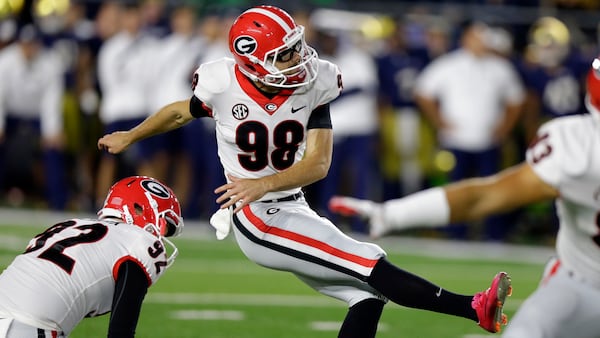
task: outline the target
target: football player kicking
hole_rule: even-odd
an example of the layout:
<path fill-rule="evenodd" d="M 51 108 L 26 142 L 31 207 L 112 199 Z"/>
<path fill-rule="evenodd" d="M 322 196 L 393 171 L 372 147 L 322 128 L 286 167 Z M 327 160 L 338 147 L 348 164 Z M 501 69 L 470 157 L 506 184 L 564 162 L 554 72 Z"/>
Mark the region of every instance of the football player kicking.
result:
<path fill-rule="evenodd" d="M 317 291 L 346 302 L 350 308 L 337 336 L 367 338 L 375 336 L 379 319 L 385 303 L 389 300 L 401 305 L 463 317 L 474 321 L 489 332 L 497 332 L 505 321 L 503 305 L 511 290 L 510 277 L 504 272 L 498 273 L 487 290 L 473 295 L 461 295 L 450 292 L 395 266 L 386 259 L 386 253 L 377 245 L 357 241 L 347 236 L 328 220 L 321 217 L 309 207 L 301 191 L 302 187 L 321 179 L 327 174 L 332 154 L 332 129 L 329 113 L 329 104 L 342 90 L 341 76 L 336 65 L 317 58 L 315 50 L 305 44 L 303 27 L 296 24 L 290 15 L 276 6 L 256 6 L 242 13 L 233 23 L 229 33 L 229 44 L 233 57 L 202 64 L 195 72 L 191 99 L 167 105 L 133 129 L 105 135 L 98 142 L 98 147 L 113 153 L 120 153 L 133 143 L 150 136 L 180 127 L 196 118 L 209 117 L 215 120 L 219 155 L 228 183 L 215 189 L 222 212 L 230 211 L 217 226 L 225 236 L 231 224 L 238 244 L 249 259 L 264 267 L 291 272 Z"/>
<path fill-rule="evenodd" d="M 393 230 L 427 226 L 437 227 L 448 223 L 480 219 L 491 214 L 507 211 L 539 201 L 556 199 L 559 221 L 559 229 L 556 242 L 556 257 L 548 263 L 538 289 L 525 301 L 502 335 L 507 338 L 587 338 L 598 337 L 600 330 L 600 227 L 600 59 L 595 59 L 587 77 L 586 105 L 590 114 L 557 118 L 546 123 L 539 128 L 536 139 L 527 150 L 525 163 L 510 168 L 490 177 L 470 179 L 444 186 L 428 189 L 400 199 L 392 200 L 380 204 L 369 201 L 337 196 L 330 200 L 330 208 L 335 212 L 347 215 L 360 215 L 370 218 L 371 232 L 372 237 L 379 237 Z"/>
<path fill-rule="evenodd" d="M 23 254 L 18 255 L 0 276 L 0 338 L 67 337 L 80 321 L 87 317 L 96 317 L 111 312 L 107 337 L 118 338 L 134 337 L 135 331 L 143 300 L 148 289 L 165 271 L 173 262 L 177 254 L 177 248 L 164 236 L 175 236 L 181 233 L 184 226 L 178 201 L 170 188 L 150 177 L 136 176 L 120 180 L 112 186 L 97 219 L 69 219 L 54 225 L 32 239 Z M 165 245 L 171 246 L 168 254 Z"/>

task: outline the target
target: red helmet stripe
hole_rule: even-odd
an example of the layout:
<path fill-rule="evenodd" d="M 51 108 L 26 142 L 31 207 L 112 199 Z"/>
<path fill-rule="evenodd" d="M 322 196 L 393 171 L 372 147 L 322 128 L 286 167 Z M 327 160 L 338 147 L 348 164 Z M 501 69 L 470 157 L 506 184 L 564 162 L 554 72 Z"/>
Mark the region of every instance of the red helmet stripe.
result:
<path fill-rule="evenodd" d="M 252 8 L 246 11 L 246 13 L 256 13 L 267 17 L 274 21 L 283 28 L 286 33 L 288 33 L 294 29 L 294 25 L 292 20 L 289 16 L 283 17 L 277 13 L 273 11 L 267 9 L 267 7 L 255 7 L 257 8 Z"/>

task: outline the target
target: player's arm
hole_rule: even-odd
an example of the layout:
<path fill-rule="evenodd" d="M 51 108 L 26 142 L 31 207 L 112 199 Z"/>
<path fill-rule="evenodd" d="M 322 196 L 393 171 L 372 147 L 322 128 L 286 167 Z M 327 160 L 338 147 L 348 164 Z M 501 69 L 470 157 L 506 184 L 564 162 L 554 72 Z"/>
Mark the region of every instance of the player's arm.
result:
<path fill-rule="evenodd" d="M 488 177 L 468 179 L 449 184 L 445 186 L 432 188 L 398 199 L 386 201 L 383 205 L 383 221 L 389 229 L 400 229 L 429 226 L 435 227 L 451 223 L 481 219 L 490 215 L 504 212 L 539 201 L 548 200 L 558 197 L 559 192 L 539 178 L 529 164 L 524 163 L 504 170 L 497 174 Z"/>
<path fill-rule="evenodd" d="M 135 127 L 127 131 L 119 131 L 104 136 L 98 140 L 98 149 L 105 149 L 111 153 L 119 153 L 123 151 L 132 144 L 138 141 L 151 136 L 167 132 L 180 127 L 186 124 L 195 117 L 192 115 L 190 106 L 191 100 L 184 100 L 171 103 L 165 106 L 155 113 L 147 118 L 141 123 Z"/>
<path fill-rule="evenodd" d="M 141 267 L 136 263 L 132 261 L 126 261 L 120 265 L 116 282 L 112 305 L 107 338 L 123 338 L 134 337 L 137 324 L 143 301 L 149 286 L 148 277 Z"/>
<path fill-rule="evenodd" d="M 478 220 L 491 215 L 508 211 L 536 202 L 554 199 L 559 196 L 559 191 L 551 185 L 542 180 L 527 162 L 504 170 L 492 176 L 462 180 L 440 187 L 430 188 L 401 198 L 389 200 L 381 204 L 366 200 L 362 200 L 349 197 L 336 196 L 330 200 L 329 207 L 334 212 L 349 216 L 360 215 L 370 219 L 370 234 L 374 237 L 379 237 L 392 230 L 399 230 L 411 228 L 436 227 L 458 222 Z"/>
<path fill-rule="evenodd" d="M 481 219 L 490 215 L 509 211 L 533 203 L 545 200 L 550 200 L 558 197 L 559 193 L 557 189 L 546 183 L 537 175 L 529 164 L 524 163 L 504 170 L 495 175 L 483 178 L 474 178 L 448 185 L 444 188 L 450 211 L 450 221 L 455 222 Z"/>
<path fill-rule="evenodd" d="M 274 191 L 285 190 L 308 185 L 326 177 L 331 163 L 333 144 L 333 134 L 332 129 L 318 128 L 320 129 L 308 129 L 306 150 L 303 159 L 287 169 L 278 173 L 264 178 L 269 191 Z"/>
<path fill-rule="evenodd" d="M 285 190 L 308 185 L 326 177 L 331 164 L 333 149 L 333 136 L 330 112 L 330 105 L 328 103 L 318 107 L 312 112 L 307 125 L 307 139 L 305 152 L 303 158 L 288 169 L 265 178 L 270 191 L 274 191 Z"/>

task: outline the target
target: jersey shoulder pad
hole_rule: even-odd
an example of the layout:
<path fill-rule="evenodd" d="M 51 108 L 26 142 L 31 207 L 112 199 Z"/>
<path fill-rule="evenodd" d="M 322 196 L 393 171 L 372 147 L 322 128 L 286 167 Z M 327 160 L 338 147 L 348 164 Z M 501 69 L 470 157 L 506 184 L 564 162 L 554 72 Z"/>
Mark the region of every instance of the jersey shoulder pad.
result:
<path fill-rule="evenodd" d="M 557 186 L 562 179 L 567 176 L 574 177 L 580 175 L 585 172 L 590 164 L 591 155 L 593 146 L 593 140 L 594 130 L 588 116 L 582 115 L 576 115 L 556 118 L 545 123 L 539 128 L 536 139 L 530 146 L 527 152 L 527 161 L 537 167 L 538 174 L 543 177 L 546 177 L 545 181 Z"/>
<path fill-rule="evenodd" d="M 319 63 L 318 68 L 318 75 L 314 85 L 314 90 L 318 91 L 322 93 L 322 102 L 319 104 L 324 104 L 329 102 L 336 98 L 340 94 L 343 87 L 341 71 L 337 65 L 325 60 L 318 60 Z"/>
<path fill-rule="evenodd" d="M 234 67 L 234 63 L 233 59 L 227 58 L 223 58 L 202 64 L 196 71 L 194 75 L 194 85 L 193 90 L 195 95 L 203 102 L 209 102 L 212 96 L 226 91 L 230 87 Z"/>
<path fill-rule="evenodd" d="M 560 138 L 555 142 L 560 142 L 562 146 L 579 149 L 590 140 L 589 134 L 594 132 L 593 126 L 594 124 L 590 117 L 590 115 L 586 114 L 584 115 L 574 115 L 555 118 L 544 123 L 539 129 L 540 133 L 549 133 L 556 134 Z"/>

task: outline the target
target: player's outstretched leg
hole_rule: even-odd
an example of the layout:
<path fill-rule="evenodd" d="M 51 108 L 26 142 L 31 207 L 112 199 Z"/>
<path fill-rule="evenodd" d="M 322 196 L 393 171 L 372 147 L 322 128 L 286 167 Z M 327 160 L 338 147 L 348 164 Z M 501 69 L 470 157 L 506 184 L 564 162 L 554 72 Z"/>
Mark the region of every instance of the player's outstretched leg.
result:
<path fill-rule="evenodd" d="M 507 324 L 507 317 L 503 312 L 504 303 L 506 298 L 512 294 L 511 278 L 504 272 L 499 272 L 494 278 L 491 285 L 487 290 L 478 293 L 473 297 L 472 306 L 475 310 L 479 320 L 478 325 L 490 332 L 495 333 L 501 331 L 501 326 Z"/>
<path fill-rule="evenodd" d="M 457 294 L 440 287 L 421 277 L 395 266 L 385 258 L 381 258 L 376 264 L 371 274 L 367 279 L 367 283 L 377 290 L 384 296 L 395 303 L 403 306 L 463 317 L 477 322 L 479 326 L 490 332 L 499 332 L 502 324 L 506 324 L 506 317 L 503 313 L 503 306 L 506 299 L 512 293 L 511 278 L 504 272 L 498 273 L 494 278 L 491 285 L 487 290 L 471 295 Z"/>
<path fill-rule="evenodd" d="M 389 230 L 383 221 L 383 213 L 381 204 L 368 200 L 357 199 L 355 198 L 343 196 L 334 196 L 329 201 L 328 207 L 332 213 L 334 213 L 350 217 L 358 216 L 368 220 L 369 226 L 369 235 L 373 238 L 378 238 L 384 235 Z"/>

